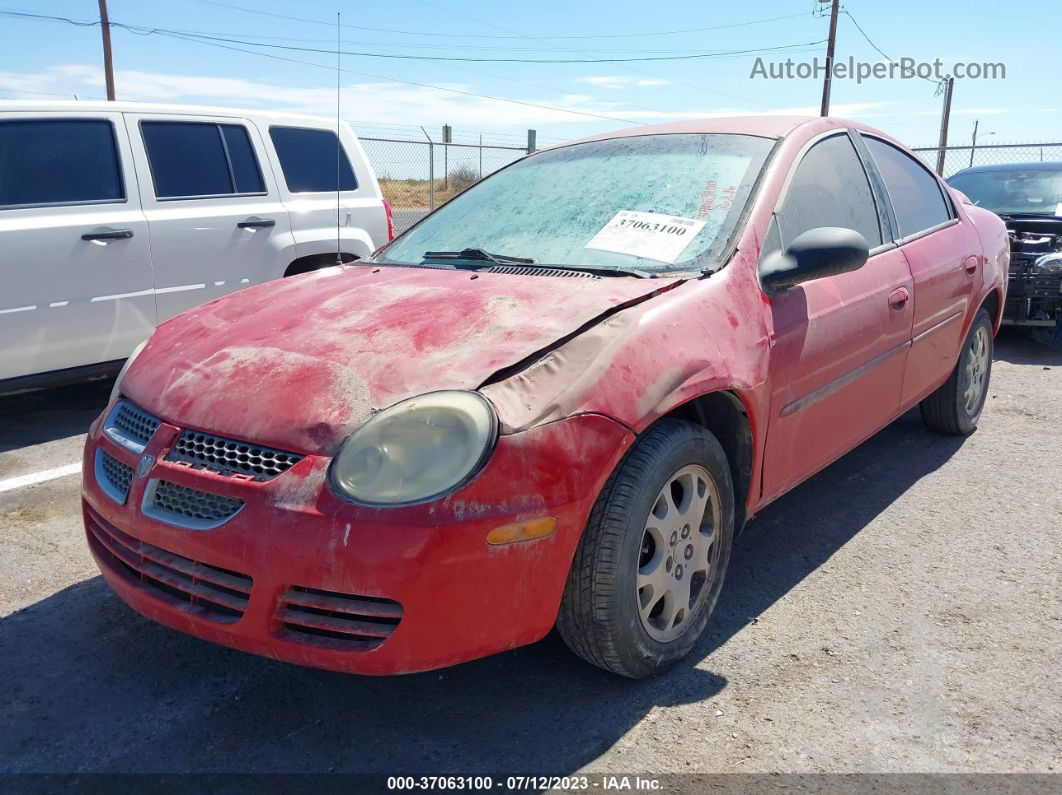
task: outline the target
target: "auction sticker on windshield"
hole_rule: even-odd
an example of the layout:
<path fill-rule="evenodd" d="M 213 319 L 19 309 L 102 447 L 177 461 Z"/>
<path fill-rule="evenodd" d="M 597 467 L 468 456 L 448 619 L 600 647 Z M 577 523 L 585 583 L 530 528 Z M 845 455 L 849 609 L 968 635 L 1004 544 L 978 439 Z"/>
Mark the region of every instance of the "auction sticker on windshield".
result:
<path fill-rule="evenodd" d="M 586 244 L 585 248 L 636 256 L 670 264 L 674 263 L 705 225 L 705 221 L 656 213 L 624 210 L 619 212 Z"/>

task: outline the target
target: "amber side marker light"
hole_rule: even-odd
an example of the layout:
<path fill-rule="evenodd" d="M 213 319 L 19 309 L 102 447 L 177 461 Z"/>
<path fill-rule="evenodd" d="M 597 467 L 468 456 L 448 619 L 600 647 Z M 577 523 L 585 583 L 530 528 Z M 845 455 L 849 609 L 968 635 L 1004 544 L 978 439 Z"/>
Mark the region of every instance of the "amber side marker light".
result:
<path fill-rule="evenodd" d="M 552 534 L 556 527 L 557 517 L 542 517 L 532 520 L 499 526 L 488 533 L 486 539 L 489 545 L 503 545 L 541 538 Z"/>

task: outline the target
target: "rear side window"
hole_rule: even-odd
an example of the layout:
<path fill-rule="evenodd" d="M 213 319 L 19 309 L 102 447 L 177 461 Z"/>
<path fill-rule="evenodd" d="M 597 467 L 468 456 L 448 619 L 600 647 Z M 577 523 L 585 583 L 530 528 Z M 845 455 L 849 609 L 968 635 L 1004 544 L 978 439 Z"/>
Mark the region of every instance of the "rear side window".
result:
<path fill-rule="evenodd" d="M 340 146 L 336 135 L 333 131 L 288 127 L 270 127 L 270 134 L 280 162 L 288 189 L 293 193 L 310 192 L 329 192 L 353 190 L 357 189 L 357 181 L 345 151 Z"/>
<path fill-rule="evenodd" d="M 148 157 L 157 198 L 182 198 L 223 196 L 243 194 L 257 194 L 265 192 L 261 173 L 246 129 L 243 125 L 193 122 L 166 122 L 144 121 L 140 126 Z"/>
<path fill-rule="evenodd" d="M 893 146 L 875 138 L 862 136 L 884 181 L 889 193 L 899 228 L 900 237 L 904 238 L 950 220 L 952 215 L 936 179 L 917 161 Z"/>
<path fill-rule="evenodd" d="M 814 145 L 802 159 L 795 172 L 778 218 L 783 242 L 787 246 L 802 233 L 811 229 L 825 226 L 842 227 L 856 230 L 863 235 L 871 249 L 883 243 L 876 206 L 866 173 L 854 147 L 847 135 L 836 135 Z"/>
<path fill-rule="evenodd" d="M 125 199 L 113 125 L 107 120 L 15 120 L 0 122 L 0 208 L 33 205 L 74 204 L 88 202 L 117 202 Z"/>

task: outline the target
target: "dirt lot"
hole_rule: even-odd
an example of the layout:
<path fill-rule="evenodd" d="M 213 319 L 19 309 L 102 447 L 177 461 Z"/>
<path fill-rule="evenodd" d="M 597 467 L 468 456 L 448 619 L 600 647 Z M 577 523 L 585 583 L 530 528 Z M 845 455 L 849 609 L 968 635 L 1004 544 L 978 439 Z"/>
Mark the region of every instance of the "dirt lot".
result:
<path fill-rule="evenodd" d="M 109 385 L 98 384 L 0 400 L 0 682 L 0 771 L 339 771 L 469 773 L 852 771 L 1058 771 L 1062 752 L 1062 544 L 1062 356 L 1013 335 L 999 343 L 988 406 L 978 433 L 964 440 L 932 434 L 909 414 L 760 515 L 740 539 L 714 624 L 690 661 L 662 678 L 640 683 L 616 678 L 576 661 L 555 636 L 531 647 L 445 671 L 390 679 L 367 679 L 302 669 L 216 647 L 141 620 L 112 595 L 97 574 L 82 541 L 76 475 L 3 491 L 5 481 L 77 461 L 85 427 L 106 401 Z"/>

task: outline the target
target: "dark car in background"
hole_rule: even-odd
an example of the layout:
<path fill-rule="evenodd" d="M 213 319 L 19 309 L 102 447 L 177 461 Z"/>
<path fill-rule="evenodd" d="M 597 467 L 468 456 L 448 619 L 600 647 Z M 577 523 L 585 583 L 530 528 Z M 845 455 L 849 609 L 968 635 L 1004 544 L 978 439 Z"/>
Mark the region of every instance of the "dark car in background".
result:
<path fill-rule="evenodd" d="M 973 203 L 997 213 L 1005 221 L 1011 241 L 1011 263 L 1003 323 L 1034 328 L 1036 337 L 1062 347 L 1062 162 L 1035 162 L 1001 165 L 977 166 L 958 172 L 947 180 L 950 185 L 967 195 Z"/>

